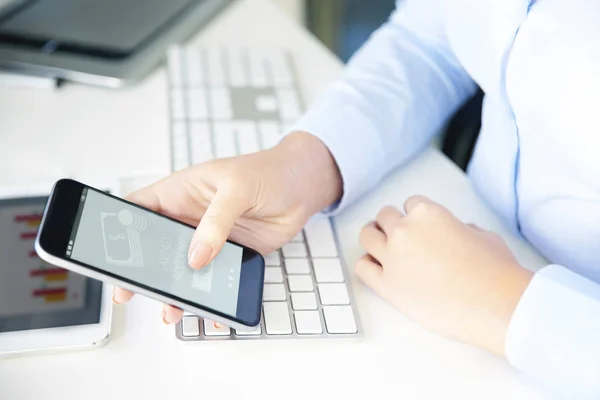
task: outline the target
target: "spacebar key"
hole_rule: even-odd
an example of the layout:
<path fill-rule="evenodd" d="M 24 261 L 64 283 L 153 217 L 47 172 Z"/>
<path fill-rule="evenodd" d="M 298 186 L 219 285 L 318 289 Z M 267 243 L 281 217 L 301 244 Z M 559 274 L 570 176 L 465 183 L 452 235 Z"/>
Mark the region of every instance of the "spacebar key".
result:
<path fill-rule="evenodd" d="M 291 322 L 290 319 L 287 302 L 265 302 L 263 306 L 264 310 L 265 327 L 267 335 L 287 335 L 292 334 Z"/>

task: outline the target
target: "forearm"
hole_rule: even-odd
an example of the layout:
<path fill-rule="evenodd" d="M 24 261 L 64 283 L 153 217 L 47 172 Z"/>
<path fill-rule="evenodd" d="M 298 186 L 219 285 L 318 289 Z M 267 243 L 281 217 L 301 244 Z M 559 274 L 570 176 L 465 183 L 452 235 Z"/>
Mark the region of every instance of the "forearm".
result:
<path fill-rule="evenodd" d="M 305 131 L 317 136 L 330 150 L 338 165 L 343 179 L 343 196 L 336 210 L 341 210 L 374 187 L 387 173 L 411 159 L 428 145 L 432 137 L 439 132 L 447 118 L 473 93 L 476 86 L 467 73 L 456 60 L 444 34 L 444 15 L 437 10 L 438 2 L 434 0 L 410 0 L 397 3 L 399 7 L 387 23 L 374 33 L 348 63 L 342 76 L 312 105 L 304 116 L 292 127 L 291 131 Z"/>

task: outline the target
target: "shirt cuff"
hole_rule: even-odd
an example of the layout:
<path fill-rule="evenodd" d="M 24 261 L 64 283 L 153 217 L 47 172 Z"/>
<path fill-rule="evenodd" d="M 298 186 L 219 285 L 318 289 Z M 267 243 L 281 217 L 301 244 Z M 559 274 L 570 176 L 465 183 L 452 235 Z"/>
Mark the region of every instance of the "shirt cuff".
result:
<path fill-rule="evenodd" d="M 380 139 L 371 121 L 360 113 L 357 107 L 346 102 L 326 101 L 327 104 L 322 103 L 314 106 L 298 121 L 287 130 L 286 134 L 297 131 L 301 131 L 309 133 L 321 140 L 331 153 L 339 169 L 343 182 L 343 195 L 339 201 L 321 212 L 326 215 L 335 215 L 370 190 L 383 178 L 384 168 L 384 150 Z"/>
<path fill-rule="evenodd" d="M 600 286 L 560 265 L 551 265 L 537 272 L 523 295 L 513 315 L 508 329 L 506 343 L 506 356 L 511 365 L 553 388 L 573 396 L 600 395 Z"/>

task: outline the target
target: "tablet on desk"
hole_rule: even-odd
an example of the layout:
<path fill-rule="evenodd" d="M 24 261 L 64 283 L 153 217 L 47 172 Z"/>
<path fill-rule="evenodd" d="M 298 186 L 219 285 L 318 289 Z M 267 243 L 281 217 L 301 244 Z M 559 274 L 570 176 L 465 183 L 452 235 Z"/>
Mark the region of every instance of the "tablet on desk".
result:
<path fill-rule="evenodd" d="M 0 356 L 11 355 L 35 351 L 50 351 L 98 346 L 107 342 L 110 333 L 111 289 L 102 283 L 65 270 L 48 265 L 38 258 L 34 250 L 34 241 L 47 198 L 41 195 L 13 193 L 9 196 L 0 192 Z"/>

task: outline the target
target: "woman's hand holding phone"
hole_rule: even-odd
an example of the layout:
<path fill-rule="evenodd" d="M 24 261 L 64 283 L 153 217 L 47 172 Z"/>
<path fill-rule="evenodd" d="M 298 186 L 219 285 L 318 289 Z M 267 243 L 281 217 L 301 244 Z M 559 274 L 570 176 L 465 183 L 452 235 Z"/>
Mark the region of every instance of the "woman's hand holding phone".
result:
<path fill-rule="evenodd" d="M 126 200 L 197 227 L 189 249 L 188 262 L 192 268 L 199 269 L 211 262 L 228 239 L 254 249 L 264 255 L 276 250 L 298 233 L 312 215 L 336 201 L 342 194 L 342 180 L 334 160 L 325 146 L 320 140 L 310 134 L 299 132 L 288 136 L 272 149 L 248 155 L 215 160 L 185 169 L 129 195 Z M 174 323 L 180 320 L 183 311 L 165 304 L 163 310 L 163 322 Z M 117 287 L 113 296 L 116 303 L 126 303 L 134 294 Z"/>

